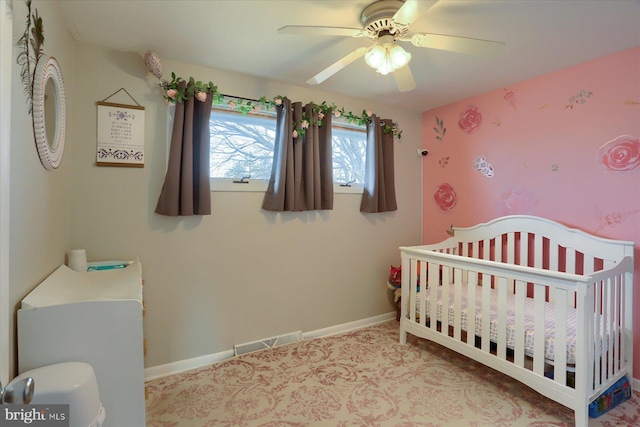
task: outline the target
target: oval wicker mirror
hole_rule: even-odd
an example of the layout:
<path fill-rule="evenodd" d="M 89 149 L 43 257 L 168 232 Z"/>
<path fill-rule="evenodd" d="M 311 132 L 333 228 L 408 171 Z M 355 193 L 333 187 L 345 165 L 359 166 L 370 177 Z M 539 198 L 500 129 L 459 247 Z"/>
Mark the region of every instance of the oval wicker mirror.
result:
<path fill-rule="evenodd" d="M 59 65 L 55 58 L 44 55 L 39 59 L 35 72 L 33 91 L 33 126 L 35 140 L 40 160 L 45 169 L 49 170 L 57 168 L 60 164 L 64 149 L 66 133 L 66 103 L 63 76 Z"/>

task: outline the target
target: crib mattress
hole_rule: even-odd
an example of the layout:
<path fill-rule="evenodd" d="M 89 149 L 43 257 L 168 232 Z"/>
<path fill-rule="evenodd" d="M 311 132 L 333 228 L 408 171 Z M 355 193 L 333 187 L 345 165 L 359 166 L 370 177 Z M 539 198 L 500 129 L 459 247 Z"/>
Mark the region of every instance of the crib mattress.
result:
<path fill-rule="evenodd" d="M 553 303 L 545 302 L 545 342 L 544 353 L 546 361 L 553 362 L 555 353 L 555 312 Z M 567 343 L 567 365 L 575 365 L 576 355 L 576 309 L 567 307 L 566 339 Z M 525 355 L 532 357 L 534 353 L 534 299 L 525 297 Z M 509 349 L 515 349 L 515 295 L 507 292 L 506 344 Z M 496 289 L 491 289 L 490 338 L 491 342 L 497 342 L 498 336 L 498 293 Z M 475 335 L 482 336 L 482 323 L 483 319 L 482 306 L 482 287 L 478 286 L 476 290 Z M 467 295 L 467 285 L 462 287 L 461 306 L 461 329 L 468 333 L 469 313 Z M 449 326 L 454 324 L 454 290 L 452 286 L 449 291 L 448 318 Z M 415 310 L 419 311 L 421 295 L 426 294 L 427 299 L 426 312 L 427 317 L 431 317 L 430 310 L 431 289 L 427 288 L 424 293 L 419 291 Z M 442 322 L 442 286 L 437 286 L 437 310 L 436 319 Z"/>

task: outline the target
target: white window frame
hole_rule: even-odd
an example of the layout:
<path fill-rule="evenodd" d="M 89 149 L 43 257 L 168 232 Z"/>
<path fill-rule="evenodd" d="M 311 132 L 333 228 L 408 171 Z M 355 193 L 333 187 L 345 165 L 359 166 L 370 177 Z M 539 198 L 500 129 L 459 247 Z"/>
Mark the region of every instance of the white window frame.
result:
<path fill-rule="evenodd" d="M 268 179 L 253 179 L 249 178 L 245 183 L 236 183 L 241 177 L 235 178 L 210 178 L 210 182 L 211 192 L 266 192 L 268 187 Z M 344 183 L 333 182 L 334 194 L 362 194 L 364 189 L 364 184 L 360 183 L 352 183 L 348 185 Z M 333 126 L 339 126 L 352 129 L 364 130 L 363 127 L 351 124 L 345 121 L 341 121 L 333 117 Z"/>

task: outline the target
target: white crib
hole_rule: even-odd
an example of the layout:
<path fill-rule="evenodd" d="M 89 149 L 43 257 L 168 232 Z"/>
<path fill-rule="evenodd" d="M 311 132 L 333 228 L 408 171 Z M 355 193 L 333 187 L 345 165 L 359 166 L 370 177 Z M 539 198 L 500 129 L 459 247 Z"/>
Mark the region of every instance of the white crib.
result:
<path fill-rule="evenodd" d="M 469 228 L 453 228 L 454 236 L 438 244 L 401 248 L 402 268 L 400 340 L 405 345 L 408 333 L 436 342 L 514 378 L 546 396 L 574 410 L 576 426 L 588 426 L 588 405 L 623 376 L 633 379 L 633 242 L 603 239 L 540 217 L 516 215 L 501 218 Z"/>

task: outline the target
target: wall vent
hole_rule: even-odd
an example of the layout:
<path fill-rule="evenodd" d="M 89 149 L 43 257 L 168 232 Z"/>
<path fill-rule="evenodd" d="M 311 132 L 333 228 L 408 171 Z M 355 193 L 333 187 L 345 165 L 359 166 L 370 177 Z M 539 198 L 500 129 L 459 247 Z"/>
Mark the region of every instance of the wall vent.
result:
<path fill-rule="evenodd" d="M 236 356 L 270 348 L 285 344 L 301 341 L 302 339 L 302 330 L 278 336 L 241 344 L 234 345 L 234 352 Z"/>

